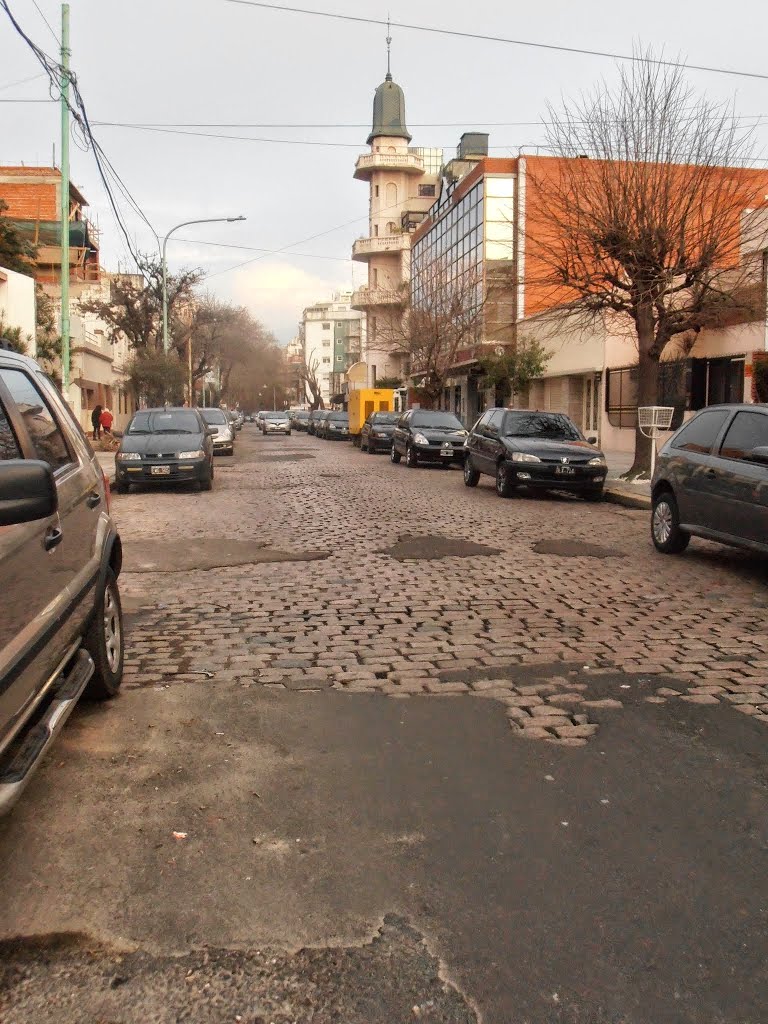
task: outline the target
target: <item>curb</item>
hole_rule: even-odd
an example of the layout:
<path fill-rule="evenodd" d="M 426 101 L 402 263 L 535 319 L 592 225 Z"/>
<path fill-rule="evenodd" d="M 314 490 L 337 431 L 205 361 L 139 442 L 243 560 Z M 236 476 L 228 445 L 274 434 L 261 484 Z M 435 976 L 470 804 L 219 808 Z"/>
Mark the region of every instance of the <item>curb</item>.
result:
<path fill-rule="evenodd" d="M 649 495 L 635 494 L 622 489 L 615 489 L 607 487 L 604 490 L 604 500 L 610 503 L 637 510 L 651 511 L 651 499 Z"/>

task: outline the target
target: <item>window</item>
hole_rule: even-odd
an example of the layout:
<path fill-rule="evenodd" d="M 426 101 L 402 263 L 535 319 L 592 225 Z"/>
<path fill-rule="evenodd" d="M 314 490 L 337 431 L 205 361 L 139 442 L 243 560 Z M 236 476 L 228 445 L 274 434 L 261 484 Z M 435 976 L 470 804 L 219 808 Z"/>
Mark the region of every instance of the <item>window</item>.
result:
<path fill-rule="evenodd" d="M 380 188 L 377 184 L 375 187 L 375 197 L 378 198 L 380 194 Z"/>
<path fill-rule="evenodd" d="M 323 339 L 322 343 L 323 347 L 329 347 L 330 345 L 330 339 Z"/>
<path fill-rule="evenodd" d="M 0 403 L 0 460 L 21 459 L 23 456 L 19 445 L 10 425 L 3 406 Z"/>
<path fill-rule="evenodd" d="M 673 441 L 673 447 L 695 453 L 709 454 L 719 433 L 729 414 L 722 410 L 707 410 L 698 415 L 676 435 Z"/>
<path fill-rule="evenodd" d="M 398 196 L 397 187 L 395 183 L 389 182 L 386 186 L 386 200 L 387 206 L 393 206 L 397 204 Z"/>
<path fill-rule="evenodd" d="M 638 371 L 636 367 L 608 370 L 606 374 L 606 407 L 610 424 L 617 427 L 635 427 L 637 420 Z"/>
<path fill-rule="evenodd" d="M 2 369 L 0 374 L 21 414 L 38 458 L 47 462 L 54 471 L 72 462 L 72 458 L 60 429 L 42 395 L 33 381 L 25 372 L 13 369 Z"/>
<path fill-rule="evenodd" d="M 720 451 L 722 457 L 733 459 L 749 459 L 750 452 L 757 447 L 768 447 L 768 416 L 755 412 L 738 412 L 730 426 L 727 432 Z"/>
<path fill-rule="evenodd" d="M 436 186 L 433 184 L 420 184 L 418 187 L 418 195 L 421 197 L 434 197 L 436 194 Z"/>
<path fill-rule="evenodd" d="M 329 364 L 330 362 L 330 357 L 325 355 L 322 359 L 323 364 Z"/>
<path fill-rule="evenodd" d="M 324 322 L 322 325 L 322 329 L 325 330 L 330 330 L 331 325 L 330 322 Z"/>

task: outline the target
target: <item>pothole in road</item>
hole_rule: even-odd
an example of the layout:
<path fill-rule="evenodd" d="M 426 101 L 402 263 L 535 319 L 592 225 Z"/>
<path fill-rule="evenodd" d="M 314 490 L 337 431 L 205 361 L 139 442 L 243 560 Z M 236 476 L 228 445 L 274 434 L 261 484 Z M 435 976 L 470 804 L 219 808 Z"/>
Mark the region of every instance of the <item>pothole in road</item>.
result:
<path fill-rule="evenodd" d="M 396 560 L 429 560 L 450 557 L 469 557 L 475 555 L 496 555 L 500 553 L 499 549 L 465 540 L 434 535 L 415 536 L 405 535 L 400 537 L 397 543 L 376 553 L 387 555 Z"/>
<path fill-rule="evenodd" d="M 316 455 L 301 453 L 296 454 L 272 455 L 259 456 L 256 462 L 294 462 L 315 459 Z"/>
<path fill-rule="evenodd" d="M 163 572 L 174 572 L 212 569 L 262 563 L 312 561 L 328 558 L 330 553 L 323 551 L 283 551 L 267 547 L 263 542 L 243 540 L 210 540 L 181 541 L 147 540 L 125 542 L 123 548 L 124 559 L 123 568 L 126 573 Z"/>
<path fill-rule="evenodd" d="M 624 557 L 624 553 L 616 549 L 609 548 L 579 540 L 560 540 L 552 539 L 538 541 L 532 545 L 533 551 L 539 554 L 545 554 L 563 557 L 588 557 L 602 559 L 620 557 Z"/>
<path fill-rule="evenodd" d="M 354 1024 L 381 1024 L 418 1018 L 452 1024 L 477 1024 L 478 1018 L 468 999 L 447 977 L 423 935 L 398 916 L 388 914 L 370 940 L 361 944 L 313 946 L 287 952 L 281 949 L 237 950 L 206 947 L 178 956 L 108 946 L 87 935 L 62 935 L 10 940 L 0 944 L 4 1018 L 6 1024 L 34 1021 L 44 1024 L 79 1024 L 82 1020 L 123 1021 L 140 1018 L 164 1023 L 183 1018 L 205 1024 L 236 1019 L 246 1005 L 253 1008 L 242 1020 L 280 1024 L 301 1020 L 341 1020 Z"/>

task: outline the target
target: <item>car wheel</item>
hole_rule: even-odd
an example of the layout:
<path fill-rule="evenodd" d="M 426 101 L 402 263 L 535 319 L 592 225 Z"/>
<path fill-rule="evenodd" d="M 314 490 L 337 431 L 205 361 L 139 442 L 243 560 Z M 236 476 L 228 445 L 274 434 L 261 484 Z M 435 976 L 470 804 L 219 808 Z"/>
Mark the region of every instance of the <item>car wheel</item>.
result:
<path fill-rule="evenodd" d="M 399 464 L 401 460 L 401 454 L 397 450 L 393 442 L 390 452 L 390 459 L 393 464 Z"/>
<path fill-rule="evenodd" d="M 129 493 L 130 485 L 126 483 L 116 482 L 110 487 L 118 494 L 124 495 Z"/>
<path fill-rule="evenodd" d="M 603 500 L 604 490 L 602 486 L 585 491 L 583 495 L 585 501 L 590 502 L 600 502 Z"/>
<path fill-rule="evenodd" d="M 95 670 L 87 686 L 87 694 L 91 699 L 102 700 L 110 699 L 117 694 L 122 680 L 124 655 L 122 610 L 117 580 L 111 568 L 108 568 L 104 587 L 98 603 L 93 620 L 84 638 L 83 645 L 93 659 Z"/>
<path fill-rule="evenodd" d="M 418 455 L 413 445 L 408 445 L 406 449 L 406 465 L 410 468 L 418 468 Z"/>
<path fill-rule="evenodd" d="M 505 498 L 511 497 L 515 491 L 515 485 L 512 481 L 508 466 L 505 461 L 500 461 L 497 467 L 496 478 L 496 491 L 499 496 Z"/>
<path fill-rule="evenodd" d="M 287 432 L 287 436 L 291 437 L 291 430 L 288 430 Z"/>
<path fill-rule="evenodd" d="M 376 453 L 376 447 L 370 443 L 370 440 L 367 447 L 367 452 L 371 455 L 375 455 Z"/>
<path fill-rule="evenodd" d="M 690 534 L 680 528 L 679 512 L 676 501 L 671 491 L 666 490 L 657 494 L 653 500 L 651 520 L 651 533 L 653 542 L 658 551 L 667 554 L 675 554 L 683 552 L 688 546 L 690 539 Z"/>
<path fill-rule="evenodd" d="M 212 469 L 207 478 L 200 481 L 200 491 L 211 491 L 213 486 L 213 474 Z"/>
<path fill-rule="evenodd" d="M 361 436 L 360 441 L 360 447 L 361 451 L 367 453 L 369 450 L 368 446 L 363 440 Z"/>
<path fill-rule="evenodd" d="M 480 472 L 473 468 L 469 455 L 464 460 L 463 475 L 464 482 L 467 487 L 476 487 L 480 478 Z"/>

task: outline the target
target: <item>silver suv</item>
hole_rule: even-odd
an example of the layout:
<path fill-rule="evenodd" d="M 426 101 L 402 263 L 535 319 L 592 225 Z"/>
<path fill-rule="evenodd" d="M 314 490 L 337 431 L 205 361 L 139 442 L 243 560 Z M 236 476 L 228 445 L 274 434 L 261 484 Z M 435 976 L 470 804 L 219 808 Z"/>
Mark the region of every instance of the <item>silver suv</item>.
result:
<path fill-rule="evenodd" d="M 109 487 L 87 440 L 57 391 L 34 360 L 0 349 L 0 638 L 0 815 L 14 803 L 83 692 L 102 700 L 117 694 L 123 674 L 123 628 L 118 582 L 122 559 L 121 542 L 109 511 Z"/>

